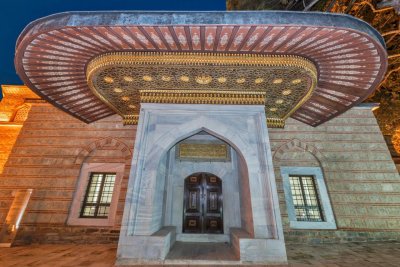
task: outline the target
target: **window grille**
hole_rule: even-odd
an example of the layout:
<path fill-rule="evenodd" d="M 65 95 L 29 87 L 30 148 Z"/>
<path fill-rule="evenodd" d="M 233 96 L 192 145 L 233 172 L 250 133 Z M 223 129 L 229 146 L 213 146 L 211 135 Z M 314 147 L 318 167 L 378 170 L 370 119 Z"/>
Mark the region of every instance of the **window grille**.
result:
<path fill-rule="evenodd" d="M 90 178 L 81 211 L 80 218 L 107 218 L 109 213 L 116 176 L 116 173 L 91 173 Z"/>
<path fill-rule="evenodd" d="M 290 185 L 296 217 L 297 221 L 305 221 L 320 222 L 324 220 L 317 190 L 315 180 L 313 176 L 297 175 L 289 175 Z"/>

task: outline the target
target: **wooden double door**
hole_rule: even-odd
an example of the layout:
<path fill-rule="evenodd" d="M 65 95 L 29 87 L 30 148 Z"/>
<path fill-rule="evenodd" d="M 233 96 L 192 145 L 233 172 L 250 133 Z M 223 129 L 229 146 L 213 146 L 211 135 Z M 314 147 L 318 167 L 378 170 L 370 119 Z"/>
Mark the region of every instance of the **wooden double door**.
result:
<path fill-rule="evenodd" d="M 185 178 L 184 191 L 184 203 L 183 226 L 183 233 L 200 233 L 223 234 L 223 213 L 222 190 L 222 184 L 221 179 L 214 175 L 209 173 L 195 173 Z"/>

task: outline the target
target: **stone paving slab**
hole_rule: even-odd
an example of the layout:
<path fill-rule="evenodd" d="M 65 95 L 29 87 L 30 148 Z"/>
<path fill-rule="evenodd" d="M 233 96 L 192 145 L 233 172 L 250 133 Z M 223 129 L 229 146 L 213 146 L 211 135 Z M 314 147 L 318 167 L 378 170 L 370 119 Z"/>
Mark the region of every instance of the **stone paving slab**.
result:
<path fill-rule="evenodd" d="M 303 267 L 307 266 L 318 267 L 400 267 L 400 243 L 392 242 L 386 242 L 384 243 L 358 243 L 336 244 L 306 245 L 300 244 L 296 245 L 292 244 L 286 246 L 289 260 L 289 266 L 294 267 Z M 20 246 L 9 248 L 0 248 L 0 267 L 17 267 L 28 266 L 43 267 L 47 266 L 54 267 L 78 267 L 82 266 L 97 267 L 107 267 L 114 266 L 117 244 L 98 244 L 94 245 L 90 244 L 84 245 L 79 244 L 57 245 L 45 244 L 47 245 L 40 245 Z M 189 266 L 186 264 L 171 264 L 165 266 Z M 189 265 L 192 266 L 214 266 L 210 264 L 203 265 Z M 230 266 L 237 266 L 235 263 Z M 223 266 L 229 266 L 228 263 Z M 247 266 L 243 264 L 240 266 Z"/>
<path fill-rule="evenodd" d="M 179 261 L 192 260 L 231 261 L 239 261 L 231 247 L 228 243 L 205 243 L 183 242 L 176 242 L 172 248 L 166 258 L 166 261 Z"/>

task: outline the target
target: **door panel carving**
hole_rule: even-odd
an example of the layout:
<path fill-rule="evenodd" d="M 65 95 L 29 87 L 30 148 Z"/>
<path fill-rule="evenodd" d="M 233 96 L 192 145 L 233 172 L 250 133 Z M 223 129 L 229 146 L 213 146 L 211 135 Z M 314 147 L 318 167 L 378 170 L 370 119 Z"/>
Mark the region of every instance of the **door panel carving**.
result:
<path fill-rule="evenodd" d="M 200 190 L 198 189 L 190 189 L 189 192 L 189 198 L 188 205 L 189 203 L 188 211 L 193 212 L 200 212 Z"/>
<path fill-rule="evenodd" d="M 222 183 L 220 178 L 208 173 L 195 173 L 185 179 L 184 196 L 183 233 L 208 233 L 223 234 L 223 217 L 222 194 Z"/>

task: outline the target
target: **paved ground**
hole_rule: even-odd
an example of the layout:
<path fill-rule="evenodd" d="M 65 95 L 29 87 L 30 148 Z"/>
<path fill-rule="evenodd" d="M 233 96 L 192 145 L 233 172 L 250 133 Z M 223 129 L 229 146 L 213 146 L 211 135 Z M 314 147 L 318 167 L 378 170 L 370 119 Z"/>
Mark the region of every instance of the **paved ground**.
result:
<path fill-rule="evenodd" d="M 116 245 L 74 245 L 41 245 L 21 246 L 10 248 L 0 248 L 0 267 L 6 267 L 11 266 L 15 267 L 34 266 L 43 266 L 60 267 L 75 266 L 106 267 L 113 266 L 116 254 Z"/>
<path fill-rule="evenodd" d="M 400 267 L 400 243 L 350 243 L 346 244 L 328 244 L 315 246 L 289 245 L 287 247 L 287 252 L 290 266 L 302 267 L 304 266 L 339 267 L 337 266 L 350 267 Z"/>
<path fill-rule="evenodd" d="M 327 245 L 310 246 L 308 245 L 288 245 L 289 266 L 298 267 L 308 266 L 335 267 L 341 266 L 356 267 L 400 267 L 400 243 L 351 243 L 349 244 Z M 41 266 L 59 267 L 80 266 L 104 267 L 113 266 L 116 253 L 116 245 L 32 245 L 9 248 L 0 248 L 0 266 L 4 267 Z"/>

